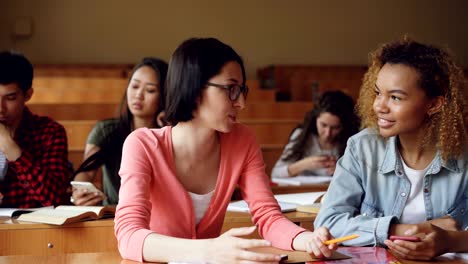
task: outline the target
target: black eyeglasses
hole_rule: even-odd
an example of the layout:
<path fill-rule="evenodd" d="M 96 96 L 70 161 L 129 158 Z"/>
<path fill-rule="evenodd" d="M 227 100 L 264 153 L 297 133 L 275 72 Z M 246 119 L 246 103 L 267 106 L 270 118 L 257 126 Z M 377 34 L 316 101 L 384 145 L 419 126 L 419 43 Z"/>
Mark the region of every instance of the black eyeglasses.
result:
<path fill-rule="evenodd" d="M 243 94 L 245 99 L 247 98 L 248 90 L 249 90 L 248 86 L 244 85 L 234 84 L 224 85 L 207 82 L 207 85 L 228 90 L 229 98 L 232 101 L 236 101 L 239 97 L 241 93 Z"/>

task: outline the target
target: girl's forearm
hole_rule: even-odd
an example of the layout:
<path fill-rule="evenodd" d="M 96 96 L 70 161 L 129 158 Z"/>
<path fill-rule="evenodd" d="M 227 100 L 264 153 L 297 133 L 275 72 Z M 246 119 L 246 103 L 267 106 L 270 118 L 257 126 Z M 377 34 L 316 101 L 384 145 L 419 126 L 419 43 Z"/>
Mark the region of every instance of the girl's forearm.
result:
<path fill-rule="evenodd" d="M 154 233 L 147 236 L 143 245 L 143 255 L 144 261 L 155 262 L 169 262 L 173 261 L 182 262 L 205 262 L 207 257 L 205 249 L 209 247 L 208 245 L 209 241 L 208 239 L 186 239 L 171 237 Z"/>
<path fill-rule="evenodd" d="M 299 175 L 301 172 L 305 170 L 304 164 L 304 160 L 300 160 L 293 163 L 288 166 L 288 172 L 291 177 Z"/>
<path fill-rule="evenodd" d="M 451 241 L 450 246 L 450 252 L 468 252 L 468 245 L 467 240 L 468 242 L 468 231 L 449 231 L 450 241 Z"/>
<path fill-rule="evenodd" d="M 313 234 L 312 232 L 307 232 L 307 231 L 299 234 L 294 238 L 293 243 L 293 249 L 295 250 L 306 251 L 306 243 L 311 240 L 312 240 Z"/>

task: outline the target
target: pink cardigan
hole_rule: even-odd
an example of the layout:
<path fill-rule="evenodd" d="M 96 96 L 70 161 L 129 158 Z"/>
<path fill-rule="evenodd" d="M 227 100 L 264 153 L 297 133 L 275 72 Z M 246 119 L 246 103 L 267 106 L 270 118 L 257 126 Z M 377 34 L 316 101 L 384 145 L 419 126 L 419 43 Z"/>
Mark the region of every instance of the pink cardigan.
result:
<path fill-rule="evenodd" d="M 252 213 L 253 221 L 257 226 L 261 236 L 272 242 L 273 246 L 285 249 L 292 249 L 292 242 L 295 237 L 304 230 L 288 220 L 282 215 L 269 187 L 269 179 L 265 172 L 265 167 L 260 148 L 252 131 L 245 126 L 237 123 L 230 133 L 220 133 L 221 151 L 220 167 L 214 193 L 208 209 L 199 224 L 195 225 L 195 217 L 191 199 L 188 193 L 176 177 L 172 146 L 172 127 L 166 127 L 159 129 L 140 128 L 129 135 L 124 144 L 120 171 L 121 183 L 119 194 L 119 201 L 115 218 L 115 232 L 118 242 L 120 254 L 125 258 L 137 261 L 143 261 L 143 244 L 145 237 L 154 232 L 160 234 L 175 237 L 192 239 L 213 238 L 218 237 L 222 227 L 227 206 L 237 184 L 240 186 L 243 197 L 247 202 Z"/>

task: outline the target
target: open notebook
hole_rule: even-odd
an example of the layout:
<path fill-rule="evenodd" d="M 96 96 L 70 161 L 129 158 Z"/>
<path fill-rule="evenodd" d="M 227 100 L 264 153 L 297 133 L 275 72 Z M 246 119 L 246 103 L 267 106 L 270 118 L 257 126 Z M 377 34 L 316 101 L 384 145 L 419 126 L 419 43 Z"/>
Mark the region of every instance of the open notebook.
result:
<path fill-rule="evenodd" d="M 42 223 L 60 225 L 83 221 L 90 220 L 94 220 L 103 218 L 112 217 L 115 215 L 115 207 L 93 206 L 59 206 L 54 209 L 50 209 L 38 210 L 31 213 L 19 215 L 18 221 L 24 221 Z"/>
<path fill-rule="evenodd" d="M 0 208 L 0 216 L 9 217 L 14 218 L 20 216 L 21 214 L 30 213 L 34 211 L 46 209 L 53 209 L 53 206 L 46 206 L 48 207 L 32 208 Z"/>
<path fill-rule="evenodd" d="M 303 193 L 284 194 L 276 195 L 274 196 L 278 202 L 280 206 L 282 212 L 286 212 L 295 211 L 298 206 L 308 206 L 315 205 L 326 192 L 307 192 Z M 230 203 L 227 209 L 229 211 L 246 212 L 250 212 L 247 203 L 243 200 L 239 201 L 235 201 Z"/>

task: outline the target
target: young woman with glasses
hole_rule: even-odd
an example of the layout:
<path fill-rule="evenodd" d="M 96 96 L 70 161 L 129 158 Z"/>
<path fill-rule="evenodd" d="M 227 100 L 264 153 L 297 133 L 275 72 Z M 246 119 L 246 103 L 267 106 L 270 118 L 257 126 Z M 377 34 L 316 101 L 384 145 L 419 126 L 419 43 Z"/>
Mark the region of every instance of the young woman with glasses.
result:
<path fill-rule="evenodd" d="M 336 245 L 326 246 L 321 242 L 331 238 L 326 228 L 319 228 L 314 232 L 307 231 L 291 222 L 283 216 L 269 186 L 269 178 L 266 174 L 260 148 L 251 130 L 237 122 L 238 113 L 244 108 L 248 90 L 245 84 L 245 71 L 242 59 L 232 48 L 216 39 L 190 39 L 182 43 L 173 54 L 169 66 L 166 87 L 166 118 L 173 125 L 160 129 L 139 129 L 131 133 L 124 144 L 120 174 L 122 181 L 115 220 L 115 229 L 121 255 L 125 258 L 139 261 L 233 263 L 278 263 L 281 257 L 275 254 L 257 253 L 247 250 L 255 247 L 272 245 L 284 249 L 306 250 L 318 256 L 329 256 Z M 227 206 L 236 186 L 240 187 L 244 198 L 247 202 L 260 235 L 266 239 L 247 239 L 239 237 L 254 233 L 256 227 L 234 228 L 220 235 Z"/>

